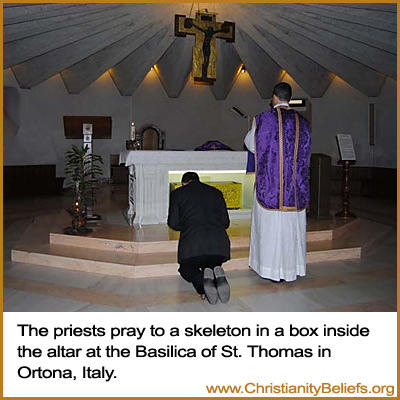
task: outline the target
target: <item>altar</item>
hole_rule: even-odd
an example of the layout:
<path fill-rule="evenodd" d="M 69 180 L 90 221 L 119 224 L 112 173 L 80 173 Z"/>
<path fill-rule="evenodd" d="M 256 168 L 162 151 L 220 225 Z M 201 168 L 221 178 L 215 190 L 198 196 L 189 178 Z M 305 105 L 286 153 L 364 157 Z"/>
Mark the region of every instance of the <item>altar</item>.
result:
<path fill-rule="evenodd" d="M 202 182 L 207 183 L 217 183 L 230 182 L 241 185 L 240 198 L 240 206 L 233 213 L 237 215 L 244 215 L 248 216 L 252 206 L 253 196 L 254 174 L 246 174 L 247 151 L 163 151 L 124 151 L 120 153 L 120 163 L 124 163 L 129 169 L 129 208 L 127 213 L 130 224 L 150 225 L 167 223 L 170 190 L 179 182 L 183 173 L 189 171 L 194 171 L 198 173 Z"/>

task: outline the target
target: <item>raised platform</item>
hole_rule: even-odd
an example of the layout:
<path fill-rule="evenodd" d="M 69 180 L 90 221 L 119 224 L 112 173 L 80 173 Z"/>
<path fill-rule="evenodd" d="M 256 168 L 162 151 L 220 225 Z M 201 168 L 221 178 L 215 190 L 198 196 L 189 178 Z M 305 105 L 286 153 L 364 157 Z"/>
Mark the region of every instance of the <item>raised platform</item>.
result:
<path fill-rule="evenodd" d="M 139 227 L 131 227 L 127 226 L 106 224 L 93 227 L 93 232 L 86 236 L 73 236 L 63 234 L 63 227 L 68 226 L 69 222 L 69 216 L 65 213 L 61 213 L 56 219 L 49 236 L 50 244 L 71 246 L 89 249 L 93 249 L 143 254 L 145 253 L 176 252 L 178 244 L 179 232 L 173 231 L 166 225 L 150 225 Z M 348 231 L 356 226 L 360 222 L 356 220 L 349 224 L 339 220 L 325 221 L 315 221 L 311 220 L 308 222 L 307 243 L 326 241 L 331 241 L 342 233 Z M 250 220 L 232 220 L 228 233 L 230 237 L 232 250 L 249 246 L 250 228 Z"/>
<path fill-rule="evenodd" d="M 140 228 L 105 224 L 94 227 L 94 231 L 88 236 L 71 236 L 62 234 L 62 228 L 69 224 L 68 214 L 62 212 L 57 215 L 48 215 L 36 218 L 12 251 L 12 261 L 87 272 L 135 278 L 176 275 L 178 267 L 176 253 L 179 234 L 171 230 L 166 225 L 146 226 Z M 388 233 L 389 228 L 384 225 L 358 219 L 347 223 L 340 220 L 324 221 L 308 221 L 307 238 L 307 263 L 357 258 L 361 257 L 362 248 L 370 245 Z M 248 252 L 250 228 L 250 220 L 233 221 L 228 231 L 232 246 L 232 258 L 223 266 L 228 270 L 248 269 Z"/>

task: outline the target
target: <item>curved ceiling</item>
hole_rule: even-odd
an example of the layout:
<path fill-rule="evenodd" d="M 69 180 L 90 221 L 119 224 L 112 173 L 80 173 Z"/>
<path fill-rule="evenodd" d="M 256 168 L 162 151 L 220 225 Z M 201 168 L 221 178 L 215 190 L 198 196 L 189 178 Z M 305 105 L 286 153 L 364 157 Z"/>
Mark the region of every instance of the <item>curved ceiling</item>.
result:
<path fill-rule="evenodd" d="M 16 3 L 3 5 L 4 24 L 3 37 L 3 68 L 11 68 L 21 88 L 31 88 L 56 74 L 60 73 L 69 94 L 79 93 L 108 71 L 121 94 L 129 96 L 133 94 L 153 65 L 169 97 L 178 97 L 190 76 L 193 37 L 174 37 L 174 14 L 194 15 L 198 3 L 132 4 L 73 4 Z M 239 67 L 244 64 L 261 96 L 268 99 L 274 85 L 286 72 L 312 97 L 322 97 L 335 75 L 368 96 L 378 96 L 386 77 L 396 79 L 396 60 L 397 4 L 266 4 L 200 3 L 200 7 L 216 13 L 218 21 L 231 21 L 236 23 L 236 41 L 232 44 L 217 39 L 218 58 L 217 81 L 210 87 L 216 99 L 225 99 L 234 83 Z"/>

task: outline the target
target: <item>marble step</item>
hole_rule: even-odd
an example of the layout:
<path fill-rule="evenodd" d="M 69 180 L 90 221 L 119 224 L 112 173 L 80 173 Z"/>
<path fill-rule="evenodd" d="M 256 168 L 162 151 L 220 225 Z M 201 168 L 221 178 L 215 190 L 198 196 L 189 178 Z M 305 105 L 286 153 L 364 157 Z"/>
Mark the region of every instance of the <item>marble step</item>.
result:
<path fill-rule="evenodd" d="M 176 252 L 164 252 L 137 254 L 105 250 L 89 249 L 47 243 L 39 245 L 22 245 L 12 250 L 12 261 L 78 271 L 133 278 L 139 278 L 176 275 L 178 266 L 176 259 Z M 361 246 L 347 246 L 340 239 L 337 243 L 330 241 L 323 241 L 307 244 L 307 263 L 357 258 L 361 257 Z M 228 271 L 248 268 L 248 248 L 238 248 L 231 251 L 231 260 L 224 264 L 224 268 Z"/>
<path fill-rule="evenodd" d="M 84 248 L 142 254 L 160 252 L 177 252 L 179 233 L 169 229 L 167 225 L 144 226 L 141 228 L 134 228 L 126 226 L 105 224 L 93 227 L 93 232 L 85 236 L 80 236 L 66 235 L 62 233 L 62 222 L 58 222 L 50 233 L 49 240 L 51 244 Z M 307 236 L 307 243 L 310 243 L 331 240 L 355 228 L 358 224 L 359 220 L 357 220 L 346 223 L 340 220 L 324 221 L 313 221 L 308 221 Z M 250 221 L 232 221 L 231 226 L 228 230 L 228 234 L 230 237 L 232 249 L 247 247 L 249 246 L 250 229 Z"/>

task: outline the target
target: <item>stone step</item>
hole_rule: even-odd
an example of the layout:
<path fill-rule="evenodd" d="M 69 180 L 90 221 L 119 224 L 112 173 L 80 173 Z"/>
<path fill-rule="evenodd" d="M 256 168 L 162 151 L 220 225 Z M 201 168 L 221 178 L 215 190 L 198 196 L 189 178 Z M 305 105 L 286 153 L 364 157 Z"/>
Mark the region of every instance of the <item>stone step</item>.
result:
<path fill-rule="evenodd" d="M 93 226 L 93 232 L 88 235 L 80 236 L 66 235 L 62 233 L 62 227 L 67 225 L 62 216 L 57 222 L 50 233 L 49 239 L 50 243 L 57 245 L 70 246 L 83 248 L 142 254 L 160 252 L 177 252 L 179 233 L 172 230 L 165 225 L 143 226 L 142 228 L 117 225 L 104 224 L 97 226 Z M 358 220 L 352 221 L 348 223 L 338 220 L 326 221 L 315 221 L 309 220 L 307 230 L 307 243 L 332 240 L 333 238 L 354 228 L 357 224 Z M 228 230 L 232 249 L 247 247 L 249 246 L 250 229 L 250 221 L 232 221 L 231 226 Z"/>
<path fill-rule="evenodd" d="M 164 252 L 137 254 L 105 250 L 89 249 L 53 244 L 43 244 L 35 246 L 21 245 L 11 251 L 12 261 L 45 266 L 85 272 L 127 277 L 128 278 L 138 278 L 176 275 L 178 266 L 176 258 L 176 252 Z M 323 241 L 312 243 L 307 246 L 307 263 L 355 258 L 359 258 L 361 254 L 361 246 L 346 246 L 340 239 L 339 243 L 328 241 Z M 226 270 L 248 269 L 248 248 L 238 248 L 231 251 L 231 259 L 223 265 Z"/>
<path fill-rule="evenodd" d="M 176 275 L 178 266 L 176 259 L 176 251 L 162 251 L 158 246 L 155 252 L 142 252 L 120 251 L 116 249 L 79 247 L 70 245 L 49 243 L 49 232 L 58 233 L 53 229 L 59 216 L 55 215 L 47 215 L 36 218 L 21 237 L 11 254 L 13 261 L 72 270 L 134 278 Z M 361 257 L 361 251 L 371 249 L 393 231 L 391 227 L 366 220 L 359 219 L 347 224 L 339 221 L 332 221 L 308 222 L 308 229 L 321 232 L 327 227 L 331 227 L 331 240 L 307 241 L 307 263 L 348 259 Z M 167 250 L 171 240 L 176 243 L 179 234 L 170 230 L 165 226 L 153 226 L 142 230 L 130 228 L 131 242 L 148 243 L 154 244 L 167 236 Z M 223 266 L 228 270 L 244 269 L 248 268 L 248 245 L 232 248 L 232 258 Z M 236 236 L 231 233 L 231 237 L 244 238 L 248 241 L 248 237 L 250 230 L 250 222 L 233 223 L 231 229 L 236 229 Z M 121 227 L 114 226 L 112 234 L 116 241 L 126 241 L 126 236 L 121 236 Z M 71 237 L 78 241 L 86 239 L 81 237 Z M 236 245 L 240 246 L 240 240 L 236 239 Z M 124 229 L 124 235 L 128 232 Z"/>
<path fill-rule="evenodd" d="M 147 254 L 157 252 L 176 252 L 178 247 L 178 240 L 153 241 L 145 242 L 140 242 L 124 240 L 107 239 L 105 238 L 89 236 L 75 236 L 51 232 L 49 236 L 50 243 L 57 245 L 61 245 L 82 248 L 104 250 L 131 253 Z M 333 231 L 320 231 L 318 232 L 307 232 L 307 243 L 332 240 Z M 230 238 L 232 250 L 249 246 L 249 236 L 231 236 Z"/>

